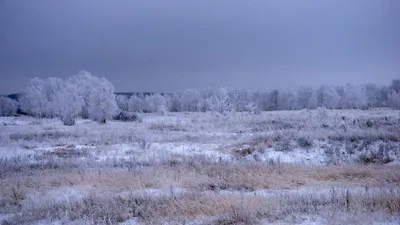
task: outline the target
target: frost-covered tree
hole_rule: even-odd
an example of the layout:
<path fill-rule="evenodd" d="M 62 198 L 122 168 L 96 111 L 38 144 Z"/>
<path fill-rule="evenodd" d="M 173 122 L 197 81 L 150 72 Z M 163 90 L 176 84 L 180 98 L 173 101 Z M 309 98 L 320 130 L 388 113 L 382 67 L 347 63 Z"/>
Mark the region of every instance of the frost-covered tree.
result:
<path fill-rule="evenodd" d="M 308 104 L 306 108 L 309 109 L 316 109 L 318 106 L 318 99 L 317 92 L 313 91 L 313 92 L 309 100 L 308 99 Z"/>
<path fill-rule="evenodd" d="M 302 109 L 306 108 L 310 105 L 310 101 L 313 96 L 314 91 L 313 90 L 312 88 L 302 87 L 298 89 L 297 94 L 297 100 L 298 108 Z"/>
<path fill-rule="evenodd" d="M 169 97 L 166 98 L 167 102 L 167 108 L 168 108 L 170 112 L 178 112 L 182 111 L 181 104 L 181 100 L 180 102 L 181 96 L 180 98 L 180 93 L 173 93 L 167 96 Z"/>
<path fill-rule="evenodd" d="M 382 99 L 380 89 L 377 85 L 373 84 L 368 84 L 364 87 L 367 100 L 367 103 L 368 107 L 380 107 L 382 106 L 382 102 L 379 100 Z"/>
<path fill-rule="evenodd" d="M 116 102 L 118 107 L 123 111 L 128 111 L 129 109 L 129 97 L 125 95 L 117 95 L 116 98 Z"/>
<path fill-rule="evenodd" d="M 86 71 L 80 71 L 78 74 L 70 78 L 69 78 L 67 82 L 73 85 L 77 88 L 78 95 L 82 97 L 84 102 L 81 113 L 82 117 L 94 120 L 100 122 L 104 123 L 107 119 L 111 119 L 118 109 L 116 102 L 114 91 L 114 87 L 111 82 L 104 78 L 99 78 Z"/>
<path fill-rule="evenodd" d="M 400 93 L 398 93 L 394 90 L 392 90 L 392 92 L 388 97 L 388 103 L 389 107 L 390 107 L 394 109 L 400 109 Z"/>
<path fill-rule="evenodd" d="M 56 78 L 51 77 L 51 78 L 44 79 L 34 78 L 30 80 L 22 95 L 20 99 L 21 109 L 30 115 L 41 118 L 44 117 L 55 117 L 60 115 L 60 107 L 63 107 L 64 102 L 60 102 L 60 97 L 65 94 L 65 84 L 63 80 Z M 74 94 L 73 92 L 68 94 Z"/>
<path fill-rule="evenodd" d="M 258 105 L 255 100 L 253 96 L 253 92 L 247 90 L 231 89 L 233 90 L 229 90 L 229 99 L 231 100 L 232 104 L 232 109 L 239 112 L 254 112 L 258 111 Z M 209 95 L 207 98 L 210 97 Z"/>
<path fill-rule="evenodd" d="M 259 113 L 260 111 L 259 107 L 255 98 L 255 96 L 254 92 L 250 91 L 244 91 L 241 100 L 240 108 L 237 110 L 254 113 Z"/>
<path fill-rule="evenodd" d="M 321 107 L 323 106 L 323 101 L 325 93 L 326 86 L 324 85 L 322 85 L 322 87 L 321 85 L 317 91 L 317 96 L 318 106 Z"/>
<path fill-rule="evenodd" d="M 297 105 L 297 100 L 295 95 L 291 92 L 280 92 L 278 102 L 278 110 L 292 110 L 296 109 Z"/>
<path fill-rule="evenodd" d="M 64 81 L 59 78 L 51 77 L 44 80 L 44 85 L 45 97 L 47 101 L 47 107 L 46 111 L 47 117 L 55 117 L 57 116 L 56 107 L 58 107 L 58 102 L 56 98 L 57 94 L 62 90 L 64 89 Z"/>
<path fill-rule="evenodd" d="M 208 102 L 207 103 L 207 99 L 214 95 L 214 91 L 211 89 L 204 89 L 200 91 L 200 100 L 198 105 L 198 109 L 201 113 L 202 112 L 210 111 L 210 106 Z"/>
<path fill-rule="evenodd" d="M 367 98 L 366 93 L 364 88 L 365 87 L 348 84 L 343 88 L 341 103 L 341 108 L 351 109 L 355 108 L 359 109 L 367 106 Z"/>
<path fill-rule="evenodd" d="M 236 89 L 230 89 L 228 95 L 229 93 L 229 98 L 230 98 L 232 102 L 232 106 L 234 109 L 234 110 L 239 112 L 244 111 L 244 106 L 243 102 L 244 94 L 243 96 L 244 91 Z"/>
<path fill-rule="evenodd" d="M 195 89 L 189 89 L 184 91 L 180 94 L 180 95 L 181 111 L 198 112 L 201 107 L 203 103 L 202 101 L 203 101 L 200 91 Z"/>
<path fill-rule="evenodd" d="M 145 106 L 144 105 L 144 101 L 142 97 L 136 95 L 132 95 L 129 100 L 128 103 L 128 111 L 130 112 L 143 113 L 144 111 Z"/>
<path fill-rule="evenodd" d="M 71 126 L 75 124 L 75 121 L 81 112 L 84 105 L 84 101 L 83 97 L 78 94 L 77 87 L 71 83 L 65 82 L 63 86 L 55 93 L 54 98 L 55 99 L 54 110 L 56 114 L 61 120 L 65 125 Z"/>
<path fill-rule="evenodd" d="M 145 111 L 154 113 L 156 112 L 165 113 L 167 110 L 166 99 L 160 94 L 152 94 L 154 95 L 149 95 L 144 98 L 144 105 Z"/>
<path fill-rule="evenodd" d="M 230 100 L 227 88 L 221 88 L 217 91 L 211 96 L 205 101 L 207 101 L 211 111 L 214 111 L 222 113 L 226 111 L 231 111 L 233 110 L 233 106 L 231 100 Z"/>
<path fill-rule="evenodd" d="M 20 100 L 22 110 L 30 115 L 42 118 L 43 117 L 56 117 L 55 107 L 57 103 L 55 97 L 57 92 L 61 89 L 63 85 L 63 81 L 58 78 L 51 78 L 46 79 L 34 78 L 30 80 L 27 86 L 24 91 Z"/>
<path fill-rule="evenodd" d="M 75 85 L 77 89 L 78 95 L 82 97 L 84 101 L 84 104 L 82 108 L 81 116 L 86 119 L 89 119 L 89 114 L 88 109 L 89 99 L 93 88 L 95 88 L 96 84 L 96 82 L 97 84 L 99 79 L 91 74 L 90 72 L 82 70 L 83 71 L 79 71 L 79 73 L 71 77 L 67 80 L 68 83 L 73 84 Z"/>
<path fill-rule="evenodd" d="M 21 109 L 29 115 L 41 118 L 48 116 L 49 103 L 46 96 L 45 85 L 45 81 L 39 78 L 34 78 L 29 81 L 29 82 L 27 86 L 24 90 L 20 99 Z"/>
<path fill-rule="evenodd" d="M 106 78 L 102 78 L 97 80 L 98 81 L 91 84 L 95 86 L 90 87 L 89 97 L 87 101 L 87 105 L 88 115 L 89 119 L 100 122 L 100 123 L 104 123 L 109 119 L 113 118 L 113 116 L 117 113 L 118 109 L 115 98 L 114 87 Z"/>
<path fill-rule="evenodd" d="M 393 80 L 391 84 L 390 89 L 397 93 L 400 93 L 400 79 L 395 79 L 397 80 Z"/>
<path fill-rule="evenodd" d="M 382 106 L 386 107 L 388 104 L 388 98 L 391 92 L 390 87 L 388 86 L 382 86 L 380 89 L 379 101 L 381 105 Z"/>
<path fill-rule="evenodd" d="M 18 107 L 18 102 L 14 100 L 7 97 L 1 96 L 0 99 L 0 116 L 6 117 L 9 116 L 13 116 L 17 113 Z"/>
<path fill-rule="evenodd" d="M 279 102 L 279 91 L 277 90 L 273 90 L 273 91 L 269 93 L 269 101 L 270 105 L 269 106 L 269 110 L 277 110 Z"/>
<path fill-rule="evenodd" d="M 334 87 L 330 86 L 321 86 L 318 90 L 318 106 L 323 107 L 330 109 L 334 109 L 338 108 L 340 100 L 340 97 L 338 93 Z"/>
<path fill-rule="evenodd" d="M 258 106 L 261 111 L 266 111 L 270 110 L 270 104 L 271 106 L 270 100 L 271 100 L 268 92 L 266 91 L 259 91 L 254 93 L 254 97 Z"/>

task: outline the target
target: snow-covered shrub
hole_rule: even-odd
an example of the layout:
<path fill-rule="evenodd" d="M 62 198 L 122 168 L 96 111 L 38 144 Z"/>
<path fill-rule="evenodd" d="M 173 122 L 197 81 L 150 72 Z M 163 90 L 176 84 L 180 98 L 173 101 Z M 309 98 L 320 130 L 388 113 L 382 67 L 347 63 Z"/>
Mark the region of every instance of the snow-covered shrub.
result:
<path fill-rule="evenodd" d="M 275 134 L 274 132 L 273 138 L 272 136 L 274 143 L 274 148 L 276 151 L 280 151 L 287 152 L 292 151 L 294 148 L 292 141 L 293 137 L 294 137 L 293 133 L 289 132 L 276 132 Z"/>
<path fill-rule="evenodd" d="M 114 117 L 114 119 L 122 121 L 141 121 L 141 120 L 138 115 L 132 112 L 125 111 L 121 111 L 118 115 Z"/>
<path fill-rule="evenodd" d="M 357 159 L 355 160 L 359 163 L 364 164 L 386 164 L 392 162 L 393 160 L 389 155 L 385 155 L 383 152 L 379 151 L 377 152 L 365 152 L 359 155 Z"/>
<path fill-rule="evenodd" d="M 144 134 L 141 134 L 136 137 L 136 141 L 138 145 L 140 148 L 141 149 L 149 149 L 151 146 L 152 142 L 151 142 L 149 134 L 145 133 L 142 133 Z"/>
<path fill-rule="evenodd" d="M 286 137 L 283 138 L 276 143 L 275 148 L 276 151 L 288 152 L 293 150 L 294 149 L 292 143 L 290 139 Z"/>
<path fill-rule="evenodd" d="M 12 116 L 16 114 L 18 109 L 18 102 L 14 100 L 7 97 L 1 96 L 0 99 L 0 116 Z"/>
<path fill-rule="evenodd" d="M 306 148 L 307 149 L 312 147 L 313 145 L 313 141 L 311 137 L 307 136 L 302 136 L 298 138 L 297 141 L 298 146 L 302 148 Z"/>

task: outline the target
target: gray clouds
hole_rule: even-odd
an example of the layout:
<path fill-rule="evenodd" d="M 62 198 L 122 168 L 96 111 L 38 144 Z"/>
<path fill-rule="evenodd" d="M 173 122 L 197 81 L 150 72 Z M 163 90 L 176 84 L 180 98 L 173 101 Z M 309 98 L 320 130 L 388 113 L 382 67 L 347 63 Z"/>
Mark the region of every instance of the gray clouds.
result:
<path fill-rule="evenodd" d="M 99 76 L 104 76 L 113 82 L 117 91 L 171 91 L 193 87 L 215 87 L 223 85 L 234 87 L 257 88 L 287 88 L 308 83 L 314 85 L 323 83 L 368 82 L 386 83 L 398 74 L 400 62 L 399 44 L 400 36 L 399 25 L 400 3 L 395 0 L 320 1 L 316 0 L 296 1 L 250 1 L 228 0 L 211 1 L 161 0 L 137 1 L 76 0 L 66 1 L 42 0 L 33 1 L 13 0 L 1 0 L 0 5 L 0 86 L 2 92 L 15 92 L 25 85 L 29 78 L 35 76 L 46 77 L 51 76 L 66 77 L 83 68 Z"/>

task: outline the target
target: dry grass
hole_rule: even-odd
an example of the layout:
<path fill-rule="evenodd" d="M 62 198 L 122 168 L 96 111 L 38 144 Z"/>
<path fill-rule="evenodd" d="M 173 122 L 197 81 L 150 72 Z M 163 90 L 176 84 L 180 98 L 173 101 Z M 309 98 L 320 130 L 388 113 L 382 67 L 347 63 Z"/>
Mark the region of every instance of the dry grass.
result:
<path fill-rule="evenodd" d="M 326 224 L 345 224 L 343 218 L 354 216 L 370 220 L 349 221 L 355 225 L 373 221 L 379 213 L 388 218 L 399 216 L 400 166 L 377 164 L 381 156 L 398 157 L 399 135 L 398 122 L 393 113 L 387 120 L 385 113 L 374 116 L 374 112 L 356 112 L 368 118 L 364 118 L 345 111 L 331 111 L 324 117 L 313 112 L 302 111 L 298 112 L 267 112 L 256 116 L 236 113 L 231 115 L 191 114 L 143 115 L 143 123 L 110 122 L 106 126 L 80 120 L 75 127 L 61 127 L 55 123 L 45 128 L 42 122 L 29 125 L 16 125 L 1 127 L 0 148 L 16 150 L 22 155 L 0 159 L 0 215 L 11 214 L 3 224 L 32 224 L 42 220 L 53 222 L 60 221 L 74 221 L 78 224 L 115 224 L 135 218 L 146 224 L 183 224 L 197 218 L 209 218 L 204 224 L 252 224 L 285 221 L 292 225 L 298 215 L 320 215 L 327 219 Z M 367 151 L 380 154 L 365 159 L 363 163 L 328 165 L 289 164 L 249 159 L 272 149 L 280 150 L 288 155 L 292 149 L 308 151 L 324 145 L 335 154 L 357 154 Z M 221 157 L 184 156 L 181 151 L 202 152 L 203 145 L 214 149 L 205 149 L 204 154 L 211 152 L 223 153 Z M 344 115 L 347 122 L 345 131 L 338 125 Z M 162 149 L 176 147 L 177 152 Z M 234 155 L 223 159 L 225 153 Z"/>
<path fill-rule="evenodd" d="M 180 132 L 184 132 L 188 130 L 183 126 L 178 124 L 167 124 L 161 123 L 159 124 L 152 124 L 148 126 L 149 131 L 150 130 L 159 131 L 167 131 Z"/>
<path fill-rule="evenodd" d="M 309 167 L 290 165 L 265 165 L 259 164 L 235 166 L 205 162 L 196 164 L 199 161 L 181 162 L 176 161 L 158 165 L 138 166 L 134 169 L 114 168 L 49 170 L 35 172 L 29 176 L 18 175 L 1 180 L 0 189 L 0 213 L 15 214 L 3 224 L 29 224 L 43 219 L 53 221 L 61 220 L 70 221 L 82 219 L 89 224 L 114 224 L 135 218 L 146 224 L 162 224 L 168 221 L 173 221 L 179 224 L 201 217 L 214 218 L 210 224 L 257 224 L 261 221 L 275 222 L 293 216 L 336 212 L 341 215 L 354 213 L 363 214 L 384 213 L 390 216 L 399 216 L 400 208 L 400 194 L 398 189 L 382 188 L 377 190 L 372 187 L 393 186 L 398 187 L 400 183 L 399 167 L 377 166 L 345 166 Z M 331 188 L 331 192 L 316 194 L 297 192 L 284 192 L 270 196 L 258 195 L 254 190 L 270 189 L 279 190 L 298 190 L 299 187 L 308 187 Z M 68 187 L 86 194 L 79 198 L 73 198 L 68 201 L 58 202 L 57 196 L 46 194 L 56 192 Z M 163 195 L 141 194 L 138 190 L 150 189 L 164 189 Z M 371 191 L 353 191 L 352 187 L 367 186 Z M 172 191 L 171 187 L 183 187 L 184 193 Z M 343 188 L 335 189 L 334 186 L 347 187 L 349 194 Z"/>
<path fill-rule="evenodd" d="M 112 188 L 129 188 L 133 189 L 148 188 L 165 188 L 171 186 L 200 190 L 244 190 L 267 189 L 285 189 L 296 188 L 300 186 L 353 185 L 364 185 L 375 186 L 383 182 L 400 185 L 399 166 L 367 165 L 311 166 L 288 164 L 280 164 L 272 165 L 259 163 L 234 164 L 223 162 L 213 162 L 201 157 L 190 157 L 192 158 L 171 159 L 151 164 L 143 164 L 139 161 L 116 162 L 112 161 L 100 163 L 84 164 L 80 167 L 75 164 L 68 168 L 64 161 L 56 162 L 50 167 L 42 167 L 36 170 L 32 166 L 26 167 L 22 166 L 8 169 L 14 170 L 1 178 L 0 190 L 4 191 L 6 186 L 13 187 L 18 183 L 22 184 L 28 180 L 30 186 L 52 187 L 56 182 L 59 186 L 70 185 L 89 185 L 94 184 L 99 187 Z"/>
<path fill-rule="evenodd" d="M 50 214 L 54 220 L 66 218 L 72 220 L 83 218 L 90 218 L 94 224 L 113 224 L 133 218 L 139 218 L 144 224 L 162 224 L 168 221 L 173 221 L 182 223 L 203 216 L 216 218 L 213 224 L 256 224 L 261 220 L 272 222 L 300 214 L 316 214 L 326 212 L 338 212 L 344 214 L 360 213 L 369 214 L 376 212 L 383 212 L 393 216 L 398 216 L 400 211 L 400 192 L 386 189 L 374 193 L 364 192 L 354 192 L 343 189 L 333 189 L 327 194 L 288 194 L 270 197 L 242 195 L 219 195 L 215 193 L 191 193 L 179 195 L 154 196 L 150 195 L 139 195 L 132 193 L 123 197 L 111 192 L 104 194 L 93 192 L 88 196 L 80 200 L 58 204 L 50 201 L 45 203 L 25 205 L 21 207 L 22 215 L 11 218 L 6 224 L 25 224 L 42 219 L 46 219 Z"/>

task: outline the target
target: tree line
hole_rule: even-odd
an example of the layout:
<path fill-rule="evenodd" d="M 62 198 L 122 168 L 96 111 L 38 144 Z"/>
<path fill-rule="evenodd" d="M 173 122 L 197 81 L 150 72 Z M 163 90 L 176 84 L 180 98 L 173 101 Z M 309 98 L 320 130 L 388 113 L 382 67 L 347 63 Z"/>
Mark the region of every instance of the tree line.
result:
<path fill-rule="evenodd" d="M 389 107 L 400 110 L 400 80 L 393 80 L 391 84 L 379 86 L 374 84 L 358 85 L 349 84 L 342 86 L 323 85 L 316 89 L 308 87 L 302 87 L 294 91 L 282 91 L 278 90 L 262 91 L 255 91 L 240 89 L 221 88 L 217 90 L 207 89 L 190 89 L 179 92 L 164 94 L 115 95 L 113 83 L 104 78 L 99 78 L 86 71 L 81 71 L 76 75 L 64 80 L 52 77 L 46 79 L 32 78 L 17 101 L 6 97 L 0 97 L 0 116 L 10 116 L 15 115 L 18 109 L 28 115 L 40 118 L 60 118 L 65 125 L 73 125 L 78 117 L 89 119 L 103 123 L 110 119 L 124 116 L 132 117 L 132 113 L 197 112 L 213 111 L 222 113 L 228 111 L 232 111 L 256 113 L 263 111 L 310 109 L 321 107 L 332 109 L 365 109 L 379 107 Z"/>

